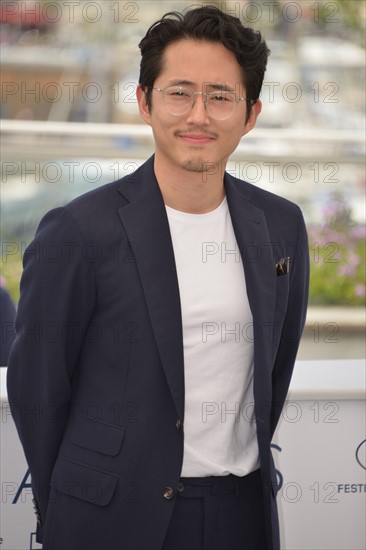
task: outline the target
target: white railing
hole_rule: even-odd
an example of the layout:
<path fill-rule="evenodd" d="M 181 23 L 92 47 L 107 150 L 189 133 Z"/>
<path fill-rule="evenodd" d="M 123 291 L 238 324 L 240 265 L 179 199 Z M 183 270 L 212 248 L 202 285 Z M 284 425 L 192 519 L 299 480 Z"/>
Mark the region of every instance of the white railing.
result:
<path fill-rule="evenodd" d="M 141 124 L 116 124 L 7 120 L 0 120 L 0 127 L 2 134 L 2 151 L 3 159 L 24 158 L 48 158 L 63 157 L 114 158 L 122 156 L 130 156 L 134 158 L 146 158 L 153 150 L 153 139 L 151 127 Z M 361 131 L 308 128 L 285 128 L 271 129 L 257 128 L 245 136 L 232 156 L 232 160 L 251 160 L 271 158 L 282 160 L 303 161 L 308 159 L 360 164 L 364 162 L 365 146 L 365 134 Z"/>
<path fill-rule="evenodd" d="M 126 136 L 141 137 L 152 136 L 151 129 L 148 125 L 140 124 L 118 124 L 96 123 L 62 122 L 37 121 L 23 120 L 14 120 L 0 119 L 0 127 L 3 134 L 12 133 L 35 134 L 39 133 L 51 135 L 65 135 L 69 134 L 74 135 L 88 136 L 92 135 L 97 136 Z M 365 136 L 362 131 L 344 130 L 334 131 L 334 130 L 311 128 L 296 128 L 292 129 L 286 128 L 270 129 L 256 128 L 252 134 L 248 134 L 246 139 L 273 139 L 276 135 L 280 141 L 294 139 L 305 141 L 331 141 L 335 142 L 348 141 L 356 143 L 365 143 Z"/>

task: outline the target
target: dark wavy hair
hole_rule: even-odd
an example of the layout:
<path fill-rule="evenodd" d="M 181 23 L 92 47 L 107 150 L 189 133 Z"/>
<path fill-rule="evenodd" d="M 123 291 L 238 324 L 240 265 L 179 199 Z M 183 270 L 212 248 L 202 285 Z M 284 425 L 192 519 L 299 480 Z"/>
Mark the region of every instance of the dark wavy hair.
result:
<path fill-rule="evenodd" d="M 259 98 L 268 59 L 270 52 L 260 32 L 243 26 L 240 19 L 226 14 L 215 6 L 206 6 L 190 10 L 184 14 L 174 11 L 166 13 L 162 18 L 151 25 L 146 34 L 139 44 L 141 55 L 139 83 L 146 91 L 146 100 L 149 110 L 151 109 L 151 100 L 152 86 L 163 69 L 163 56 L 165 48 L 172 43 L 184 39 L 192 39 L 200 41 L 219 42 L 234 54 L 242 70 L 243 80 L 248 98 L 247 103 L 247 120 L 249 117 L 252 105 Z"/>

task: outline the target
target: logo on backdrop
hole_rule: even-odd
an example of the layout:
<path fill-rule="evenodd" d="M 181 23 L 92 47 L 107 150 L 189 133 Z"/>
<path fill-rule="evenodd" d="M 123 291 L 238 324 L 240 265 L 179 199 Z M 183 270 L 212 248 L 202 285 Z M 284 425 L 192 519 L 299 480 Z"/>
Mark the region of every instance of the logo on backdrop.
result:
<path fill-rule="evenodd" d="M 362 468 L 366 470 L 366 440 L 365 438 L 358 446 L 355 453 L 357 462 Z"/>
<path fill-rule="evenodd" d="M 366 493 L 366 483 L 345 483 L 343 484 L 338 484 L 338 493 Z M 360 442 L 355 451 L 355 457 L 358 464 L 363 470 L 366 470 L 366 438 Z"/>
<path fill-rule="evenodd" d="M 278 485 L 278 489 L 279 491 L 282 487 L 283 483 L 283 476 L 281 472 L 276 468 L 276 474 Z M 270 445 L 272 449 L 275 449 L 280 452 L 282 451 L 282 448 L 276 444 L 272 444 Z"/>
<path fill-rule="evenodd" d="M 31 533 L 30 534 L 30 545 L 29 550 L 37 550 L 42 548 L 42 546 L 38 543 L 36 541 L 36 534 L 37 533 L 33 532 Z"/>

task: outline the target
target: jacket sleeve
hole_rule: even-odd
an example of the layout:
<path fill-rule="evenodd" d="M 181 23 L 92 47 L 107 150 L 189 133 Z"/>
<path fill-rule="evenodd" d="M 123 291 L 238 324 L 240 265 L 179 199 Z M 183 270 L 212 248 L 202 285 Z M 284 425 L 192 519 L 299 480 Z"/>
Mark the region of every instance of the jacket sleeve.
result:
<path fill-rule="evenodd" d="M 8 357 L 14 338 L 14 324 L 16 313 L 15 307 L 10 296 L 4 288 L 0 287 L 0 308 L 1 330 L 2 337 L 0 345 L 0 367 L 8 365 Z"/>
<path fill-rule="evenodd" d="M 9 358 L 7 379 L 9 403 L 31 474 L 35 508 L 38 520 L 37 531 L 37 541 L 42 542 L 42 526 L 46 518 L 50 478 L 60 445 L 71 406 L 71 381 L 91 314 L 95 305 L 96 296 L 94 266 L 85 253 L 87 245 L 75 220 L 65 207 L 52 210 L 41 221 L 34 239 L 25 252 L 23 260 L 24 271 L 21 279 L 20 296 L 16 320 L 16 336 Z"/>
<path fill-rule="evenodd" d="M 308 241 L 306 229 L 303 217 L 299 209 L 300 218 L 298 228 L 298 235 L 295 253 L 290 270 L 289 292 L 286 316 L 283 326 L 272 373 L 272 396 L 271 419 L 270 433 L 272 437 L 277 425 L 288 391 L 298 349 L 305 323 L 308 299 L 309 277 L 309 262 Z"/>

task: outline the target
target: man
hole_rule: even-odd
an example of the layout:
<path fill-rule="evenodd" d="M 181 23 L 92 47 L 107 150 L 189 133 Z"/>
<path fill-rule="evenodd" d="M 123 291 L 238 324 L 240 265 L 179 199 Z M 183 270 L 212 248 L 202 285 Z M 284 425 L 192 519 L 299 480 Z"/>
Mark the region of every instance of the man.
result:
<path fill-rule="evenodd" d="M 18 336 L 11 353 L 8 388 L 14 416 L 30 468 L 40 533 L 48 550 L 114 550 L 279 549 L 276 497 L 276 476 L 269 445 L 286 396 L 305 317 L 308 280 L 307 240 L 302 216 L 298 206 L 224 173 L 227 161 L 242 137 L 254 127 L 261 108 L 259 95 L 269 52 L 259 33 L 244 28 L 239 21 L 210 6 L 182 14 L 171 13 L 152 26 L 140 44 L 142 59 L 137 98 L 142 119 L 153 128 L 156 154 L 130 176 L 89 193 L 46 215 L 25 257 L 17 324 Z M 37 420 L 25 411 L 39 403 L 43 412 Z"/>

